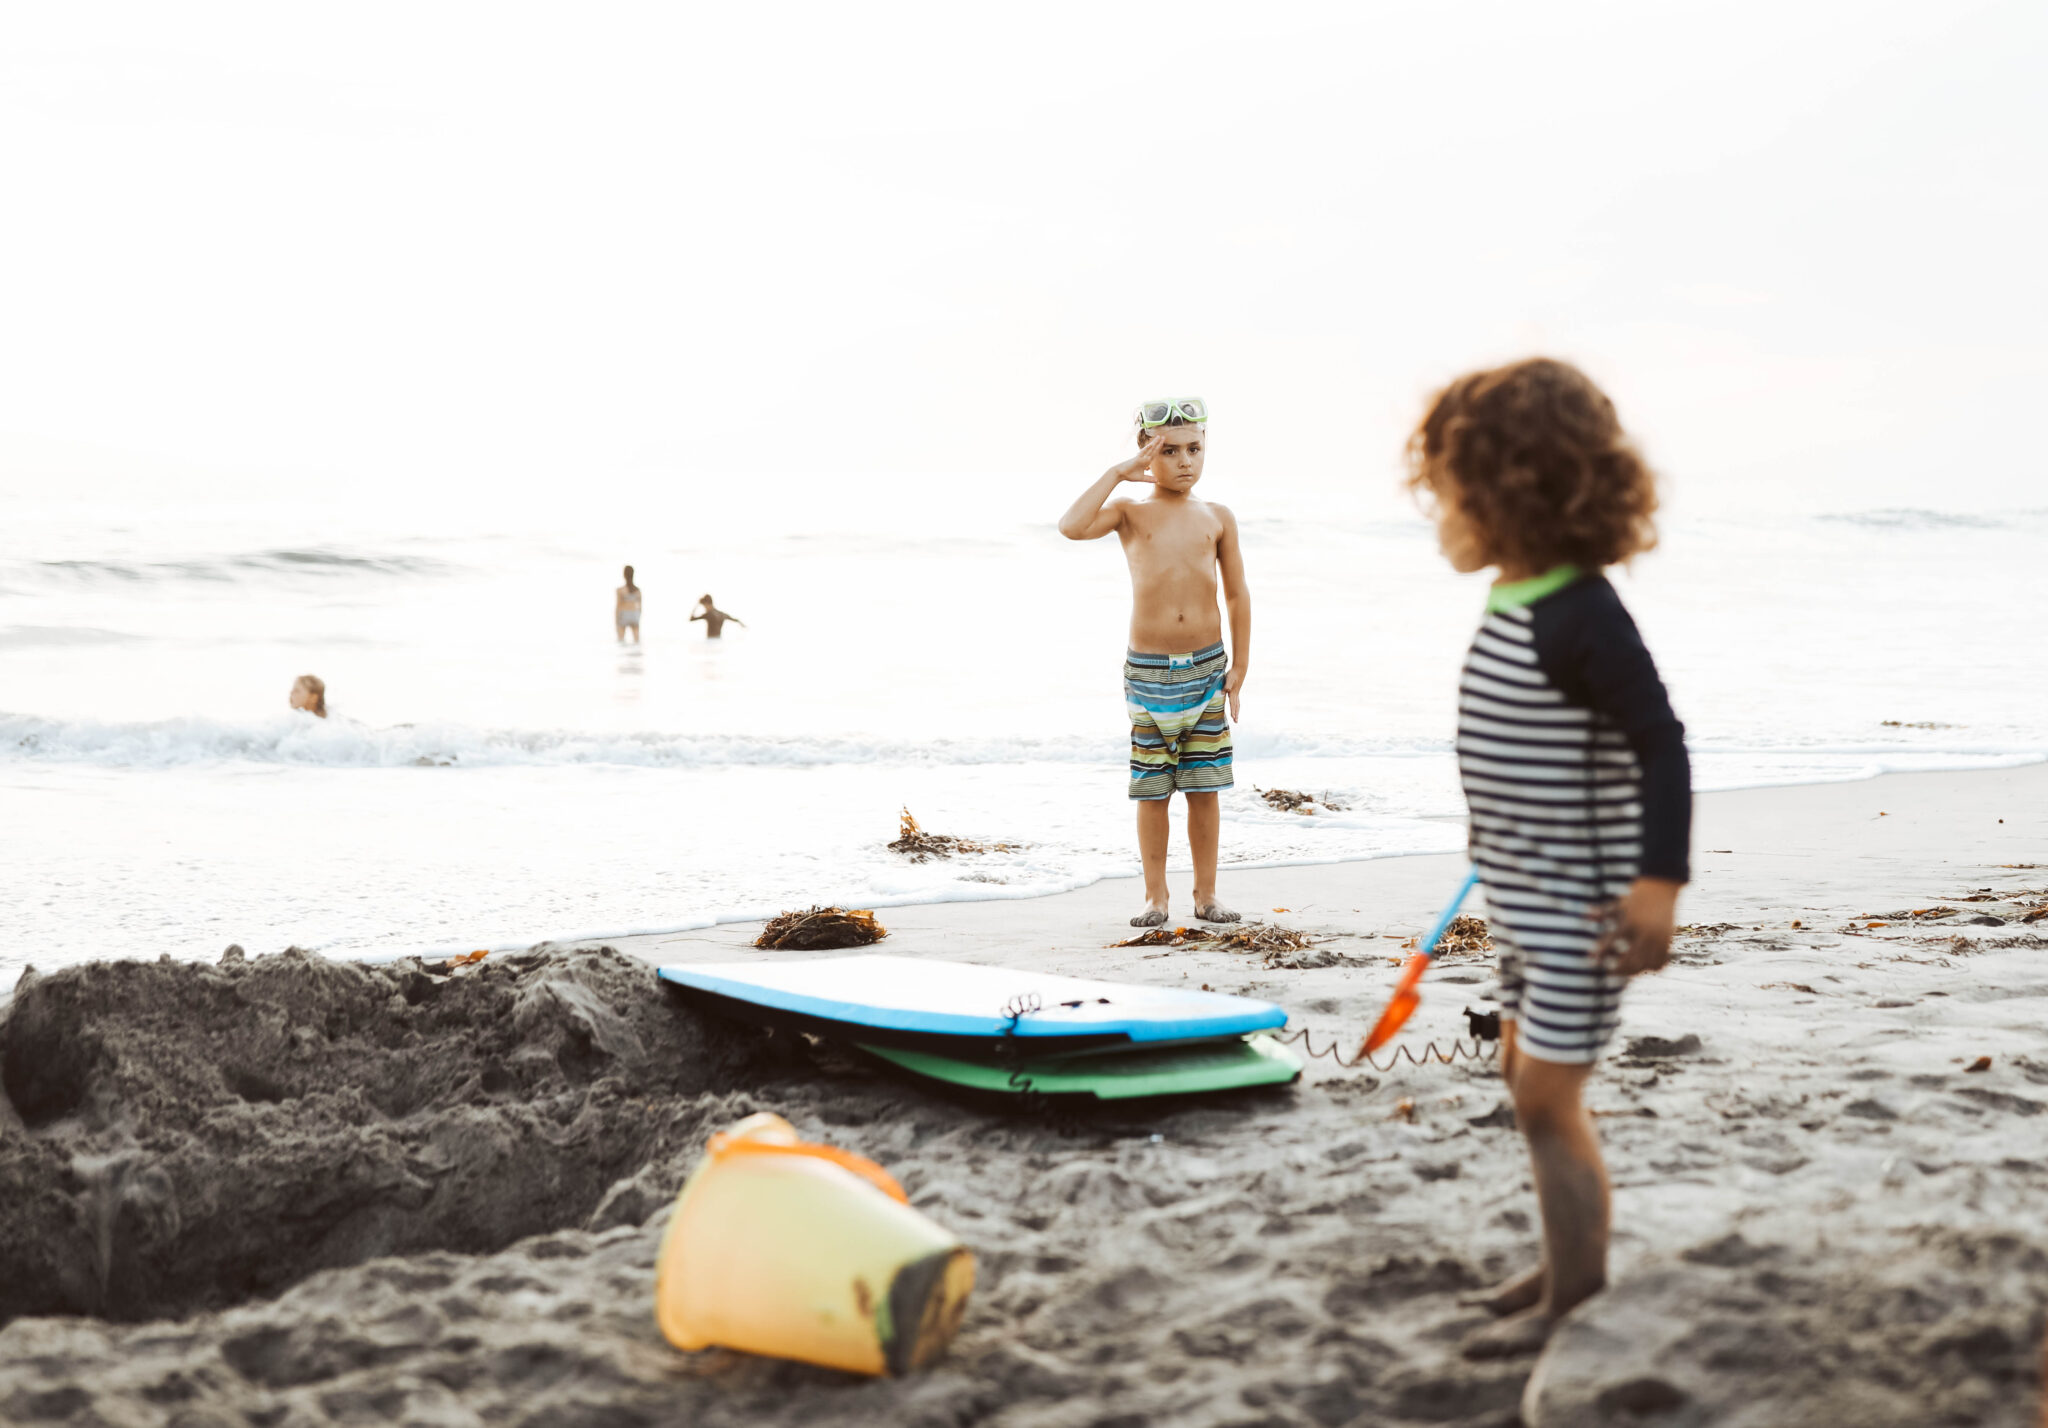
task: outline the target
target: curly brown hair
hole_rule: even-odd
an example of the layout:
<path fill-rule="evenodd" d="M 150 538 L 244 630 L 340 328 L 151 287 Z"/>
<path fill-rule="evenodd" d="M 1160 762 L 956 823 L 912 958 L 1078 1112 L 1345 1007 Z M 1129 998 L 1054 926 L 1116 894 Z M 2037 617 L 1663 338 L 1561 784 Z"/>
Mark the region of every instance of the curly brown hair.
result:
<path fill-rule="evenodd" d="M 1420 499 L 1423 493 L 1457 506 L 1484 543 L 1491 563 L 1507 563 L 1541 571 L 1566 562 L 1593 569 L 1627 560 L 1656 546 L 1657 479 L 1623 431 L 1611 401 L 1592 381 L 1572 365 L 1549 358 L 1534 358 L 1460 377 L 1440 392 L 1407 442 L 1408 488 Z"/>

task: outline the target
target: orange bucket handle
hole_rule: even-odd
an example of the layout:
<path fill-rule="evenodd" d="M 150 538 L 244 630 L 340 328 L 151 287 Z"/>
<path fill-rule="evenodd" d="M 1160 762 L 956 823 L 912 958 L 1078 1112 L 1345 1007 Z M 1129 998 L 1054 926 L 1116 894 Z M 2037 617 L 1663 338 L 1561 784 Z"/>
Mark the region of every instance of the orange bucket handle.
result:
<path fill-rule="evenodd" d="M 908 1205 L 908 1197 L 898 1182 L 876 1163 L 839 1148 L 807 1142 L 773 1142 L 722 1132 L 711 1135 L 708 1144 L 709 1154 L 718 1158 L 739 1154 L 757 1154 L 803 1156 L 823 1160 L 836 1165 L 865 1180 L 898 1202 Z"/>

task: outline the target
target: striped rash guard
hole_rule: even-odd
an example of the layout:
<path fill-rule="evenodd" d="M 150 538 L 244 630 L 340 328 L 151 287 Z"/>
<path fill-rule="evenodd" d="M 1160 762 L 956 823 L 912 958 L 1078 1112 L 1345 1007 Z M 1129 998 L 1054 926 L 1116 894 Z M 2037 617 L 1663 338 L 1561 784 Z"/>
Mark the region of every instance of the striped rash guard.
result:
<path fill-rule="evenodd" d="M 1494 586 L 1460 680 L 1457 755 L 1470 815 L 1470 852 L 1486 891 L 1491 929 L 1499 951 L 1503 1014 L 1517 1021 L 1519 1044 L 1539 1060 L 1578 1064 L 1593 1062 L 1614 1031 L 1623 979 L 1594 966 L 1589 955 L 1601 929 L 1594 909 L 1626 892 L 1638 875 L 1688 882 L 1691 803 L 1689 762 L 1682 732 L 1652 658 L 1613 586 L 1604 578 L 1566 565 L 1536 579 Z"/>

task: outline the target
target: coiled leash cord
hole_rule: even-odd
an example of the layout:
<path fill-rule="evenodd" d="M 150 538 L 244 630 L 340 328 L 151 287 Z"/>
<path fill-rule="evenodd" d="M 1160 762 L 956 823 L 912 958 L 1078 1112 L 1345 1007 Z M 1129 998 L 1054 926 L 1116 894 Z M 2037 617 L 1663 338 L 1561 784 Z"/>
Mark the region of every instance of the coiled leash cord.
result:
<path fill-rule="evenodd" d="M 1381 1061 L 1362 1051 L 1349 1059 L 1340 1051 L 1341 1041 L 1334 1038 L 1322 1049 L 1315 1048 L 1311 1028 L 1269 1033 L 1281 1044 L 1298 1044 L 1311 1059 L 1326 1058 L 1349 1070 L 1363 1066 L 1385 1074 L 1404 1062 L 1419 1067 L 1435 1063 L 1450 1065 L 1463 1059 L 1482 1063 L 1495 1059 L 1499 1046 L 1500 1025 L 1498 1011 L 1477 1011 L 1466 1007 L 1469 1037 L 1450 1040 L 1448 1049 L 1434 1039 L 1426 1043 L 1419 1055 L 1406 1043 L 1398 1044 Z M 1028 1116 L 1046 1116 L 1061 1135 L 1072 1135 L 1078 1127 L 1072 1117 L 1052 1114 L 1052 1099 L 1039 1092 L 1020 1065 L 1009 1071 L 1008 1087 L 1019 1093 L 1019 1111 Z M 1044 1009 L 1041 997 L 1033 991 L 1014 995 L 1002 1008 L 1005 1059 L 1014 1059 L 1020 1049 L 1016 1028 L 1023 1017 Z"/>
<path fill-rule="evenodd" d="M 1013 1064 L 1007 1079 L 1008 1088 L 1018 1093 L 1017 1114 L 1027 1118 L 1041 1118 L 1061 1137 L 1072 1137 L 1080 1127 L 1073 1115 L 1056 1107 L 1052 1099 L 1036 1089 L 1031 1078 L 1020 1065 Z M 1005 1003 L 1000 1013 L 1006 1024 L 1002 1029 L 1001 1058 L 1014 1063 L 1021 1059 L 1022 1046 L 1017 1037 L 1018 1025 L 1023 1017 L 1042 1010 L 1044 1003 L 1039 993 L 1032 991 L 1016 994 Z"/>
<path fill-rule="evenodd" d="M 1283 1044 L 1296 1043 L 1311 1058 L 1327 1058 L 1347 1070 L 1363 1066 L 1382 1073 L 1389 1072 L 1404 1062 L 1420 1067 L 1434 1062 L 1449 1065 L 1462 1059 L 1483 1062 L 1492 1061 L 1499 1050 L 1499 1012 L 1477 1012 L 1468 1007 L 1465 1011 L 1470 1037 L 1451 1040 L 1448 1051 L 1436 1041 L 1429 1041 L 1418 1056 L 1406 1043 L 1397 1044 L 1382 1061 L 1362 1051 L 1357 1056 L 1348 1058 L 1340 1050 L 1342 1040 L 1335 1038 L 1319 1051 L 1314 1045 L 1310 1028 L 1272 1033 Z"/>
<path fill-rule="evenodd" d="M 1042 1010 L 1043 1004 L 1041 996 L 1036 992 L 1024 992 L 1011 997 L 1004 1005 L 1000 1014 L 1006 1023 L 1001 1032 L 1005 1039 L 1002 1045 L 1002 1059 L 1014 1061 L 1018 1059 L 1017 1029 L 1022 1017 Z M 1008 1087 L 1019 1092 L 1024 1099 L 1024 1104 L 1036 1108 L 1033 1097 L 1041 1103 L 1044 1099 L 1033 1087 L 1030 1077 L 1026 1075 L 1021 1067 L 1013 1067 L 1008 1078 Z"/>
<path fill-rule="evenodd" d="M 1006 1023 L 1001 1033 L 1004 1038 L 1001 1052 L 1003 1059 L 1015 1062 L 1018 1058 L 1017 1029 L 1022 1017 L 1042 1010 L 1043 1000 L 1037 992 L 1025 992 L 1012 997 L 1005 1003 L 1000 1014 Z M 1008 1087 L 1020 1093 L 1021 1103 L 1030 1111 L 1043 1109 L 1044 1097 L 1034 1089 L 1031 1079 L 1020 1066 L 1013 1066 L 1008 1078 Z"/>

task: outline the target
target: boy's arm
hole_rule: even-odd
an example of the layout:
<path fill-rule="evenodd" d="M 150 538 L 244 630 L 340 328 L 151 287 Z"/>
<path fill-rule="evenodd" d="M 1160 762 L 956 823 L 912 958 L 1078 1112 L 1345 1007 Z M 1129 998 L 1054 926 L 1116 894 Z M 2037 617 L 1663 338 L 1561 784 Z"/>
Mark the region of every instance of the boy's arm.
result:
<path fill-rule="evenodd" d="M 1233 513 L 1227 507 L 1211 504 L 1221 520 L 1222 531 L 1218 541 L 1217 558 L 1230 629 L 1231 661 L 1224 685 L 1231 721 L 1236 722 L 1239 716 L 1239 693 L 1248 671 L 1251 633 L 1251 599 L 1244 569 L 1238 530 Z"/>
<path fill-rule="evenodd" d="M 1104 507 L 1109 495 L 1123 481 L 1146 481 L 1145 469 L 1164 440 L 1162 428 L 1134 457 L 1110 468 L 1081 495 L 1061 518 L 1057 526 L 1061 534 L 1072 540 L 1093 540 L 1106 535 L 1117 529 L 1121 522 L 1121 507 Z"/>
<path fill-rule="evenodd" d="M 1678 895 L 1690 878 L 1689 855 L 1691 816 L 1690 764 L 1682 725 L 1670 706 L 1668 693 L 1637 628 L 1610 583 L 1603 579 L 1585 581 L 1535 608 L 1538 661 L 1569 697 L 1607 716 L 1618 727 L 1636 755 L 1641 772 L 1641 853 L 1637 878 L 1618 903 L 1593 952 L 1594 959 L 1625 977 L 1658 970 L 1668 963 Z"/>

